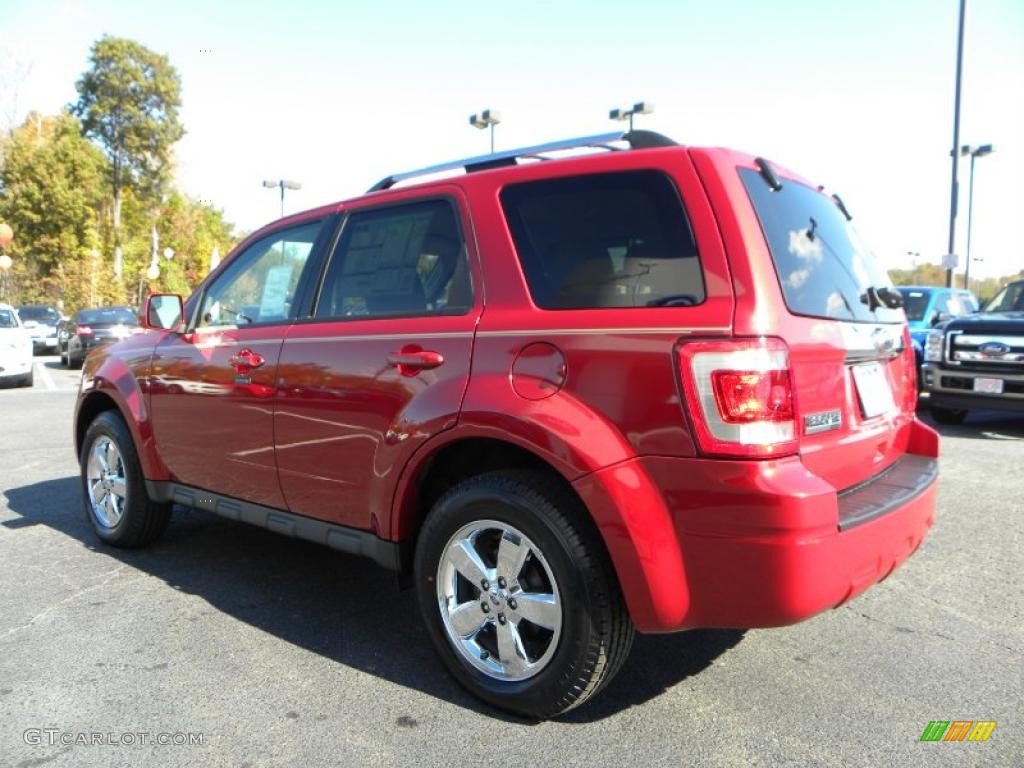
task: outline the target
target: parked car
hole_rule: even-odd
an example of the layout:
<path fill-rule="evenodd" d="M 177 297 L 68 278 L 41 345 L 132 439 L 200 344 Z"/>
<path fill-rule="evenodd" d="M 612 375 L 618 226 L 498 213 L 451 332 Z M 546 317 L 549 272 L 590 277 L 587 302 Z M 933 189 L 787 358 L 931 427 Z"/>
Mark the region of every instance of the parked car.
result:
<path fill-rule="evenodd" d="M 909 326 L 912 341 L 918 366 L 923 362 L 923 349 L 928 333 L 937 326 L 951 319 L 976 312 L 980 304 L 972 292 L 962 289 L 928 286 L 903 286 L 898 288 L 903 297 L 903 303 Z"/>
<path fill-rule="evenodd" d="M 126 338 L 139 328 L 139 319 L 136 310 L 128 306 L 115 306 L 80 310 L 71 320 L 65 322 L 58 330 L 60 362 L 70 368 L 76 368 L 81 366 L 87 354 L 96 347 Z"/>
<path fill-rule="evenodd" d="M 927 392 L 930 413 L 940 424 L 962 424 L 970 409 L 990 409 L 1024 413 L 1024 279 L 1008 283 L 987 305 L 982 312 L 950 320 L 927 335 L 921 379 L 923 392 Z"/>
<path fill-rule="evenodd" d="M 498 707 L 532 717 L 553 717 L 589 699 L 622 668 L 635 632 L 668 632 L 700 627 L 768 627 L 790 624 L 843 604 L 889 574 L 921 544 L 935 517 L 938 436 L 915 418 L 914 360 L 900 298 L 869 251 L 858 245 L 842 202 L 767 160 L 723 149 L 685 148 L 658 134 L 640 131 L 549 144 L 388 176 L 361 197 L 288 217 L 251 234 L 185 302 L 175 295 L 151 296 L 142 317 L 151 331 L 96 351 L 86 362 L 73 423 L 85 508 L 99 539 L 116 546 L 142 546 L 160 536 L 175 502 L 367 557 L 397 572 L 415 591 L 428 636 L 448 669 L 468 690 Z"/>
<path fill-rule="evenodd" d="M 18 306 L 17 310 L 23 325 L 28 331 L 33 341 L 34 353 L 57 352 L 57 327 L 62 319 L 62 315 L 56 307 L 41 305 Z"/>
<path fill-rule="evenodd" d="M 18 386 L 32 386 L 34 376 L 33 343 L 28 331 L 24 328 L 17 312 L 11 305 L 0 303 L 0 383 L 5 384 L 13 383 Z"/>

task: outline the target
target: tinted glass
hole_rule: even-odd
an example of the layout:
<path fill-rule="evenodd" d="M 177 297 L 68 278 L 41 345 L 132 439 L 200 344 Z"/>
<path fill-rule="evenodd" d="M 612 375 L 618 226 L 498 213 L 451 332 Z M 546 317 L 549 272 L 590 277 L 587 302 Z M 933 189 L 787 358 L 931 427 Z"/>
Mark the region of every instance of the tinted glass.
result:
<path fill-rule="evenodd" d="M 901 322 L 904 316 L 902 310 L 879 307 L 873 312 L 868 306 L 866 292 L 869 287 L 891 287 L 891 281 L 832 200 L 809 186 L 785 179 L 780 190 L 772 190 L 756 170 L 741 168 L 739 172 L 756 212 L 769 247 L 788 308 L 795 314 L 817 317 L 865 322 Z"/>
<path fill-rule="evenodd" d="M 447 201 L 436 200 L 353 214 L 345 224 L 340 241 L 331 259 L 314 315 L 325 318 L 444 314 L 465 314 L 472 304 L 472 293 L 466 253 L 453 208 Z"/>
<path fill-rule="evenodd" d="M 233 260 L 208 288 L 203 298 L 198 326 L 239 326 L 255 323 L 278 322 L 294 318 L 296 310 L 294 300 L 299 281 L 307 260 L 322 226 L 321 220 L 268 235 L 255 242 Z"/>
<path fill-rule="evenodd" d="M 76 323 L 85 325 L 116 324 L 136 325 L 138 321 L 137 313 L 129 307 L 109 307 L 79 311 L 76 316 Z"/>
<path fill-rule="evenodd" d="M 46 307 L 22 307 L 18 309 L 18 313 L 23 323 L 30 320 L 49 325 L 54 325 L 60 321 L 60 316 L 54 308 Z"/>
<path fill-rule="evenodd" d="M 11 328 L 18 327 L 18 323 L 14 314 L 15 313 L 8 309 L 0 309 L 0 328 Z"/>
<path fill-rule="evenodd" d="M 899 290 L 903 297 L 904 303 L 904 310 L 909 321 L 918 321 L 923 320 L 929 303 L 930 293 L 925 291 L 900 288 Z"/>
<path fill-rule="evenodd" d="M 693 306 L 705 299 L 703 278 L 692 230 L 675 187 L 666 176 L 653 170 L 572 177 L 510 185 L 501 192 L 502 204 L 534 303 L 544 309 Z"/>
<path fill-rule="evenodd" d="M 1009 311 L 1024 311 L 1024 282 L 1009 284 L 992 299 L 986 307 L 986 311 L 994 312 Z"/>

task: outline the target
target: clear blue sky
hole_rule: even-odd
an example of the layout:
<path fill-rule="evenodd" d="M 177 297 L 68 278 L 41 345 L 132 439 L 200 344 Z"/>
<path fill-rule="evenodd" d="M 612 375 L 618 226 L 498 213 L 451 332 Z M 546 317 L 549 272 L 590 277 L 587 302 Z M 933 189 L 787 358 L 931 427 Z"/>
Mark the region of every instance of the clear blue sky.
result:
<path fill-rule="evenodd" d="M 305 186 L 286 200 L 291 211 L 357 194 L 389 173 L 486 151 L 487 135 L 467 125 L 468 114 L 488 106 L 500 110 L 505 120 L 497 129 L 498 148 L 617 129 L 607 118 L 608 108 L 648 99 L 657 109 L 637 122 L 686 143 L 730 146 L 769 157 L 844 196 L 864 236 L 888 266 L 905 265 L 909 250 L 935 262 L 946 249 L 957 2 L 952 0 L 889 2 L 599 2 L 292 2 L 64 0 L 0 0 L 0 120 L 20 120 L 29 109 L 51 113 L 75 99 L 74 82 L 87 65 L 88 48 L 102 33 L 131 37 L 168 56 L 182 75 L 186 136 L 176 149 L 182 190 L 219 207 L 242 229 L 251 229 L 278 215 L 277 193 L 259 186 L 263 178 L 293 177 Z M 1019 225 L 1024 205 L 1024 3 L 1019 0 L 968 0 L 962 143 L 994 143 L 996 153 L 977 162 L 972 250 L 978 274 L 1004 274 L 1024 267 Z M 966 232 L 967 167 L 963 164 L 959 252 Z M 24 80 L 14 76 L 17 63 L 32 66 Z"/>

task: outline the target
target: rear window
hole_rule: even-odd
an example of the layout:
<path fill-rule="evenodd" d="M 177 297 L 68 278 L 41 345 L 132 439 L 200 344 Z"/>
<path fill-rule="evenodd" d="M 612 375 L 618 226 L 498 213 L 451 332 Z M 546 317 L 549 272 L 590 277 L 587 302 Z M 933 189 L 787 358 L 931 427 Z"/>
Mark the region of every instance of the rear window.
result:
<path fill-rule="evenodd" d="M 904 309 L 908 320 L 913 321 L 918 321 L 923 320 L 929 303 L 930 293 L 925 291 L 917 290 L 899 289 L 904 301 Z"/>
<path fill-rule="evenodd" d="M 30 307 L 20 307 L 17 312 L 23 323 L 29 321 L 34 321 L 45 324 L 54 325 L 60 321 L 60 316 L 55 309 L 48 307 Z"/>
<path fill-rule="evenodd" d="M 76 322 L 80 324 L 122 324 L 135 325 L 138 319 L 135 311 L 130 308 L 113 307 L 100 309 L 82 310 L 76 315 Z"/>
<path fill-rule="evenodd" d="M 867 288 L 892 287 L 890 279 L 832 200 L 809 186 L 786 179 L 779 190 L 772 190 L 756 170 L 740 168 L 739 172 L 755 210 L 771 253 L 787 307 L 795 314 L 840 320 L 864 322 L 902 322 L 904 317 L 902 310 L 881 306 L 872 311 L 867 302 Z"/>
<path fill-rule="evenodd" d="M 511 185 L 502 190 L 501 201 L 534 303 L 545 309 L 615 308 L 689 306 L 704 302 L 705 287 L 692 230 L 677 191 L 670 179 L 657 171 L 634 171 L 554 179 Z"/>

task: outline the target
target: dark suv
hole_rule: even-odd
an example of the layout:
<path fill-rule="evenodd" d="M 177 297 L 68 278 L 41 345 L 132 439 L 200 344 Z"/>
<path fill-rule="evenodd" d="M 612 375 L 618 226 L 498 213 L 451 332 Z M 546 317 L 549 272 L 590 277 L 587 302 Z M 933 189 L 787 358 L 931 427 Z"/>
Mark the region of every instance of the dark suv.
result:
<path fill-rule="evenodd" d="M 601 689 L 623 665 L 634 634 L 704 627 L 767 627 L 789 624 L 841 605 L 889 574 L 920 545 L 934 519 L 938 437 L 915 418 L 915 364 L 899 296 L 871 254 L 858 245 L 842 202 L 766 160 L 722 149 L 683 148 L 660 135 L 642 131 L 585 138 L 490 155 L 385 178 L 364 196 L 282 219 L 249 236 L 184 304 L 177 296 L 152 296 L 143 315 L 150 332 L 94 351 L 85 364 L 73 427 L 87 514 L 101 540 L 120 546 L 146 545 L 163 531 L 174 502 L 372 558 L 414 587 L 430 638 L 452 674 L 472 692 L 499 707 L 538 718 L 564 713 Z"/>
<path fill-rule="evenodd" d="M 950 320 L 927 335 L 921 378 L 923 391 L 927 393 L 931 413 L 938 422 L 948 424 L 962 423 L 970 409 L 991 409 L 1024 413 L 1024 279 L 1008 283 L 979 313 Z"/>

